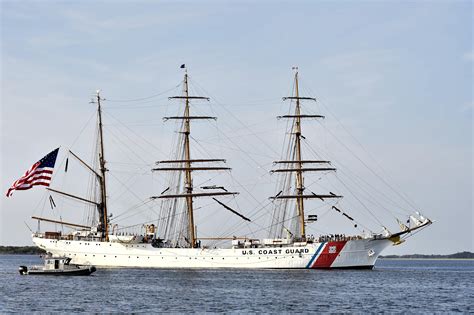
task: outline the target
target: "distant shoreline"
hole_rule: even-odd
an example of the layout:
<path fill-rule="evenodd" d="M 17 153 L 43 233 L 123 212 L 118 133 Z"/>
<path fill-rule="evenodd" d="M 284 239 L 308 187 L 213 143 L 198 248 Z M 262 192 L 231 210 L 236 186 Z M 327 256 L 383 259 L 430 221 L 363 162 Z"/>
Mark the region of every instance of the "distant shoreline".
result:
<path fill-rule="evenodd" d="M 39 255 L 44 254 L 47 252 L 46 251 L 38 247 L 34 246 L 0 246 L 0 254 L 22 255 Z"/>
<path fill-rule="evenodd" d="M 422 260 L 420 259 L 429 260 L 442 260 L 451 259 L 449 260 L 458 259 L 474 259 L 474 253 L 466 251 L 462 252 L 460 252 L 452 254 L 446 255 L 425 255 L 421 254 L 401 255 L 383 255 L 378 258 L 383 259 L 407 259 Z"/>
<path fill-rule="evenodd" d="M 402 255 L 384 255 L 379 257 L 380 259 L 403 260 L 409 259 L 414 260 L 470 260 L 474 259 L 474 253 L 466 251 L 447 255 L 424 255 L 420 254 Z M 42 249 L 35 246 L 0 246 L 0 254 L 6 254 L 19 255 L 24 254 L 37 255 L 44 254 L 47 252 Z"/>

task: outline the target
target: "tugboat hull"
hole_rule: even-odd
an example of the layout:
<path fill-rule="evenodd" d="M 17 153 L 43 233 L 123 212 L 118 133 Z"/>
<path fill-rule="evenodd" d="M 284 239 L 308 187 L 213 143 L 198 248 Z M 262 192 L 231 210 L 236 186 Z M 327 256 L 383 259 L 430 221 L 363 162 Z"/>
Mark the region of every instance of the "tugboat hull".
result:
<path fill-rule="evenodd" d="M 20 266 L 19 271 L 20 275 L 34 275 L 57 276 L 86 276 L 91 274 L 96 271 L 96 267 L 93 266 L 89 267 L 78 267 L 78 269 L 64 270 L 44 270 L 38 269 L 30 270 L 25 266 Z"/>

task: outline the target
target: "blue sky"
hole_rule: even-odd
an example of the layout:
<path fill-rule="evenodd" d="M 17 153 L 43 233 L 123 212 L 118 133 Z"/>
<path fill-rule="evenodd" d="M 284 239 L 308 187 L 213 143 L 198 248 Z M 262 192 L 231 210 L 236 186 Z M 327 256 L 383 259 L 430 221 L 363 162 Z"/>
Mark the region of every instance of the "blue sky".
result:
<path fill-rule="evenodd" d="M 279 101 L 291 88 L 291 66 L 299 65 L 303 92 L 312 93 L 324 103 L 316 108 L 328 116 L 324 123 L 329 127 L 339 127 L 338 120 L 363 145 L 364 150 L 344 132 L 335 131 L 341 139 L 350 141 L 353 149 L 363 155 L 368 151 L 368 163 L 384 169 L 393 185 L 408 195 L 427 216 L 437 219 L 437 223 L 402 246 L 389 250 L 395 253 L 449 253 L 462 250 L 473 250 L 473 191 L 472 124 L 473 96 L 472 2 L 468 1 L 214 1 L 5 1 L 1 2 L 1 135 L 2 189 L 4 190 L 36 160 L 58 145 L 71 146 L 95 109 L 87 103 L 94 91 L 101 87 L 105 98 L 120 100 L 146 97 L 174 87 L 183 77 L 178 65 L 187 63 L 193 81 L 220 102 L 211 106 L 223 120 L 222 131 L 228 134 L 241 125 L 232 114 L 252 127 L 279 153 L 278 140 L 285 131 L 272 118 L 288 108 Z M 35 226 L 29 219 L 43 192 L 38 190 L 16 193 L 11 199 L 2 198 L 0 217 L 0 244 L 30 244 L 29 233 L 23 222 Z M 110 109 L 110 114 L 129 125 L 156 119 L 160 126 L 150 130 L 137 129 L 143 136 L 160 148 L 166 147 L 166 137 L 173 134 L 171 128 L 162 125 L 161 117 L 175 108 L 165 106 L 166 100 L 156 100 L 156 107 L 125 111 Z M 249 136 L 238 145 L 258 155 L 234 161 L 235 177 L 242 182 L 251 181 L 256 168 L 273 154 L 264 150 L 261 141 Z M 324 145 L 329 151 L 333 142 L 328 136 Z M 266 199 L 268 194 L 265 190 L 257 198 Z M 88 154 L 85 143 L 79 150 Z M 153 163 L 153 153 L 145 159 Z M 219 108 L 219 103 L 227 106 L 225 111 Z M 337 118 L 332 120 L 327 109 Z M 113 155 L 115 145 L 109 144 Z M 336 153 L 348 154 L 336 148 Z"/>

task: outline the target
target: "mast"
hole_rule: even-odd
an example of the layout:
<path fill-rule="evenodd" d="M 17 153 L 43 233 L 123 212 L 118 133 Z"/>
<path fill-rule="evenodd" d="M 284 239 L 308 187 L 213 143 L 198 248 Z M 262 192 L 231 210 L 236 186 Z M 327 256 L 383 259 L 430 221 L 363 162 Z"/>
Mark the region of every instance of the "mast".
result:
<path fill-rule="evenodd" d="M 165 194 L 166 190 L 160 196 L 152 196 L 151 199 L 169 199 L 184 198 L 186 202 L 186 211 L 188 219 L 187 228 L 189 238 L 188 242 L 192 248 L 198 247 L 196 227 L 194 220 L 194 215 L 193 198 L 203 197 L 235 195 L 239 193 L 234 192 L 230 192 L 220 186 L 203 187 L 203 189 L 214 189 L 223 188 L 225 192 L 212 191 L 214 192 L 194 192 L 192 172 L 197 171 L 217 171 L 230 170 L 230 167 L 214 166 L 197 166 L 194 164 L 205 163 L 214 163 L 216 162 L 225 163 L 226 159 L 204 159 L 200 158 L 196 159 L 191 158 L 190 138 L 191 130 L 191 120 L 216 120 L 216 117 L 206 116 L 190 116 L 190 100 L 205 100 L 209 101 L 209 97 L 197 96 L 190 96 L 187 69 L 185 69 L 184 80 L 184 95 L 170 97 L 169 99 L 185 100 L 184 116 L 178 116 L 164 117 L 164 121 L 173 120 L 183 120 L 183 125 L 180 133 L 184 135 L 183 147 L 184 155 L 181 159 L 171 160 L 166 160 L 158 161 L 156 164 L 160 165 L 165 164 L 181 164 L 181 166 L 168 166 L 166 167 L 160 166 L 151 170 L 156 171 L 171 171 L 184 172 L 184 193 L 175 193 Z M 220 201 L 214 200 L 219 204 L 223 205 Z"/>
<path fill-rule="evenodd" d="M 193 200 L 192 195 L 193 189 L 192 180 L 191 161 L 190 145 L 189 141 L 190 131 L 190 122 L 189 95 L 188 78 L 187 69 L 185 70 L 184 81 L 185 105 L 184 118 L 185 116 L 184 125 L 184 149 L 186 170 L 185 171 L 185 188 L 187 196 L 186 197 L 186 204 L 188 215 L 188 230 L 191 240 L 191 247 L 195 247 L 196 245 L 193 206 Z"/>
<path fill-rule="evenodd" d="M 295 138 L 296 160 L 296 194 L 301 197 L 296 199 L 298 213 L 300 226 L 301 236 L 302 240 L 306 238 L 305 228 L 304 213 L 304 204 L 302 196 L 304 191 L 304 186 L 302 170 L 301 143 L 301 114 L 299 94 L 298 77 L 298 69 L 296 69 L 295 76 L 295 91 L 296 95 L 295 126 Z"/>
<path fill-rule="evenodd" d="M 101 239 L 107 241 L 109 240 L 108 235 L 108 228 L 107 202 L 106 179 L 106 172 L 108 171 L 106 167 L 106 162 L 104 154 L 103 126 L 102 121 L 102 115 L 101 100 L 103 100 L 100 96 L 100 90 L 96 90 L 96 100 L 92 99 L 90 103 L 95 104 L 97 101 L 98 132 L 98 138 L 99 150 L 98 155 L 99 167 L 99 171 L 96 170 L 77 155 L 69 150 L 69 153 L 75 158 L 89 171 L 96 176 L 99 185 L 100 193 L 100 201 L 92 200 L 88 199 L 72 194 L 47 187 L 47 190 L 79 201 L 95 205 L 99 214 L 99 222 L 97 231 L 101 233 Z M 92 227 L 70 223 L 63 223 L 61 224 L 84 228 L 90 228 Z M 36 219 L 56 223 L 58 223 L 62 221 L 55 221 L 48 219 L 32 217 Z"/>
<path fill-rule="evenodd" d="M 101 201 L 99 205 L 100 221 L 102 234 L 106 241 L 108 241 L 108 224 L 107 209 L 106 186 L 106 182 L 105 178 L 107 169 L 106 170 L 105 163 L 106 163 L 104 153 L 103 129 L 102 120 L 102 116 L 100 90 L 98 90 L 96 95 L 97 99 L 98 115 L 99 139 L 99 143 L 100 149 L 99 158 L 100 172 L 99 183 L 101 195 Z"/>
<path fill-rule="evenodd" d="M 294 66 L 295 73 L 294 77 L 295 87 L 295 92 L 294 96 L 284 97 L 283 100 L 295 100 L 296 105 L 294 114 L 279 116 L 277 118 L 293 119 L 292 133 L 295 137 L 293 146 L 294 154 L 291 160 L 273 161 L 277 165 L 285 165 L 285 167 L 272 170 L 271 173 L 295 172 L 295 186 L 296 190 L 294 195 L 281 195 L 282 191 L 270 199 L 274 200 L 278 199 L 283 200 L 292 199 L 296 199 L 296 212 L 300 234 L 299 236 L 302 240 L 306 240 L 306 227 L 304 203 L 304 199 L 319 199 L 323 201 L 328 198 L 343 198 L 331 192 L 328 194 L 304 194 L 305 189 L 303 173 L 308 172 L 318 172 L 335 171 L 336 169 L 332 167 L 302 167 L 308 164 L 331 164 L 331 161 L 321 160 L 304 160 L 302 156 L 301 139 L 303 138 L 301 125 L 302 119 L 314 119 L 325 118 L 321 115 L 314 115 L 302 114 L 300 101 L 305 100 L 317 101 L 312 97 L 303 97 L 299 95 L 299 87 L 298 68 Z"/>

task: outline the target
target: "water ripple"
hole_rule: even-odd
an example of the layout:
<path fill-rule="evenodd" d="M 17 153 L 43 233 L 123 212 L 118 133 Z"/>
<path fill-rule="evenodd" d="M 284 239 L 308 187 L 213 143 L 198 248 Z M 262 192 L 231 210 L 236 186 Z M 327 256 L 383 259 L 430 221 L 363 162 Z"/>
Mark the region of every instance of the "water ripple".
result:
<path fill-rule="evenodd" d="M 90 277 L 46 277 L 20 276 L 17 271 L 18 266 L 40 264 L 39 258 L 35 256 L 0 255 L 0 312 L 66 312 L 71 313 L 98 312 L 162 312 L 293 313 L 311 313 L 320 312 L 343 313 L 379 312 L 398 313 L 435 313 L 472 312 L 474 261 L 449 260 L 380 260 L 373 271 L 271 270 L 190 270 L 127 269 L 100 269 Z"/>

